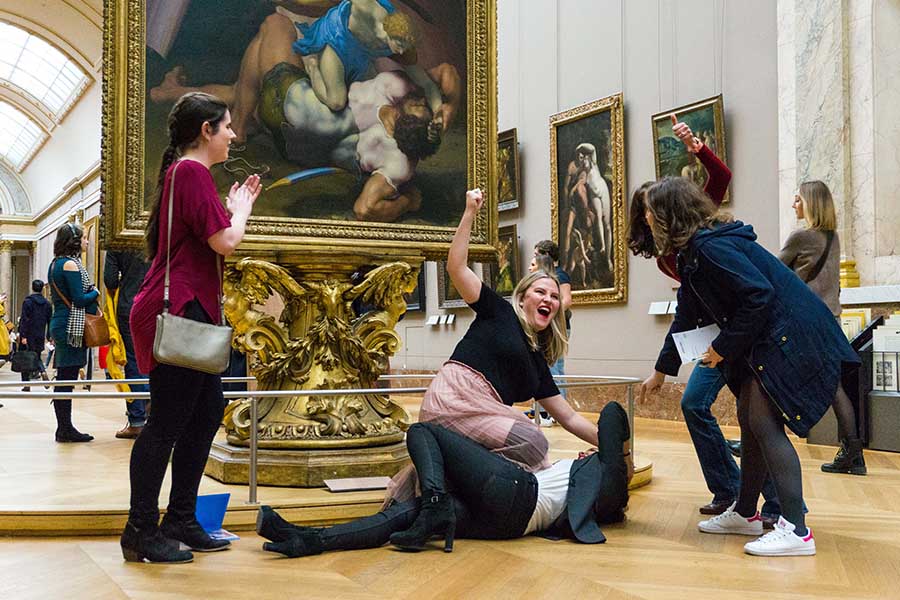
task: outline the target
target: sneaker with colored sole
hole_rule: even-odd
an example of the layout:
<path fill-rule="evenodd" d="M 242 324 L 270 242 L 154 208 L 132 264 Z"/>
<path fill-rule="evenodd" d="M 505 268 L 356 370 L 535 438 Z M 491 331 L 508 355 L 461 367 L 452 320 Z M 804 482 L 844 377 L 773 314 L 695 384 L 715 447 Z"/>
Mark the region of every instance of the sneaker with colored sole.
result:
<path fill-rule="evenodd" d="M 758 536 L 762 535 L 763 531 L 763 524 L 758 512 L 752 517 L 744 517 L 735 511 L 736 502 L 730 505 L 724 512 L 709 519 L 698 522 L 698 527 L 701 532 L 717 534 L 734 534 Z"/>
<path fill-rule="evenodd" d="M 744 551 L 748 554 L 759 556 L 807 556 L 816 554 L 815 542 L 811 529 L 807 529 L 807 534 L 802 537 L 794 533 L 795 526 L 781 517 L 772 531 L 752 542 L 745 544 Z"/>

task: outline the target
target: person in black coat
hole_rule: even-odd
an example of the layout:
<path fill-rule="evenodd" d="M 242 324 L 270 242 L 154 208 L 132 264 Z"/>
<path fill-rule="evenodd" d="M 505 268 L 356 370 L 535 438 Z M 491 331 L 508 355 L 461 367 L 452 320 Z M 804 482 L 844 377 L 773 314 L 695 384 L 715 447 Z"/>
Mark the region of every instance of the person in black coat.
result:
<path fill-rule="evenodd" d="M 32 283 L 32 294 L 26 297 L 22 305 L 19 326 L 19 337 L 20 349 L 36 352 L 38 356 L 38 360 L 40 367 L 37 372 L 21 372 L 21 381 L 28 381 L 37 374 L 44 371 L 40 358 L 45 346 L 45 342 L 49 335 L 49 323 L 52 316 L 52 308 L 50 303 L 42 294 L 44 282 L 36 278 Z"/>
<path fill-rule="evenodd" d="M 629 446 L 630 430 L 626 413 L 619 404 L 612 402 L 603 409 L 598 420 L 598 450 L 578 460 L 564 460 L 543 471 L 532 473 L 465 437 L 434 423 L 415 423 L 407 432 L 407 446 L 418 475 L 420 487 L 431 494 L 403 502 L 394 502 L 377 514 L 327 528 L 298 527 L 289 523 L 268 506 L 261 507 L 257 522 L 257 533 L 271 541 L 264 545 L 264 550 L 295 557 L 319 554 L 323 551 L 374 548 L 389 542 L 402 550 L 421 551 L 433 534 L 443 535 L 445 552 L 452 551 L 454 537 L 477 539 L 511 539 L 534 533 L 547 537 L 568 538 L 583 543 L 603 543 L 606 539 L 599 524 L 623 521 L 628 499 L 628 483 L 632 471 Z"/>
<path fill-rule="evenodd" d="M 666 375 L 676 376 L 681 362 L 672 334 L 716 324 L 718 331 L 702 359 L 707 366 L 719 368 L 737 399 L 742 451 L 741 485 L 738 500 L 721 514 L 697 525 L 705 533 L 762 535 L 762 525 L 756 508 L 767 470 L 773 477 L 783 512 L 773 531 L 744 546 L 745 553 L 768 556 L 815 555 L 815 542 L 805 523 L 800 462 L 796 451 L 785 433 L 785 424 L 800 437 L 806 437 L 840 392 L 842 373 L 860 362 L 827 306 L 783 263 L 757 243 L 752 227 L 721 214 L 701 189 L 687 179 L 667 177 L 653 185 L 647 192 L 645 215 L 659 255 L 675 252 L 680 281 L 677 311 L 652 375 L 642 385 L 641 396 L 658 389 Z"/>

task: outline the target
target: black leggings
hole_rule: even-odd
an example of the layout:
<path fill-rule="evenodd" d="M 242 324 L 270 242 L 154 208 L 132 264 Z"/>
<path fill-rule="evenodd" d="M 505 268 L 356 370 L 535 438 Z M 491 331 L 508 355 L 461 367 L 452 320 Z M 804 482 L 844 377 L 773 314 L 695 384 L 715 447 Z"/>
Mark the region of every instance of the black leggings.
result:
<path fill-rule="evenodd" d="M 537 482 L 534 476 L 513 463 L 486 449 L 475 442 L 443 427 L 430 423 L 417 423 L 410 427 L 407 436 L 407 447 L 418 474 L 421 488 L 433 492 L 450 492 L 453 497 L 457 523 L 456 527 L 457 537 L 475 539 L 511 539 L 522 535 L 533 512 L 537 497 Z M 392 533 L 410 528 L 419 512 L 419 499 L 393 504 L 377 514 L 322 530 L 322 540 L 325 550 L 374 548 L 385 544 Z"/>
<path fill-rule="evenodd" d="M 741 430 L 741 487 L 736 509 L 739 514 L 748 517 L 756 513 L 759 496 L 768 473 L 772 474 L 784 518 L 794 524 L 799 532 L 805 532 L 803 505 L 801 465 L 796 451 L 787 436 L 783 422 L 775 405 L 764 392 L 755 377 L 749 375 L 742 384 L 737 404 L 739 422 Z"/>

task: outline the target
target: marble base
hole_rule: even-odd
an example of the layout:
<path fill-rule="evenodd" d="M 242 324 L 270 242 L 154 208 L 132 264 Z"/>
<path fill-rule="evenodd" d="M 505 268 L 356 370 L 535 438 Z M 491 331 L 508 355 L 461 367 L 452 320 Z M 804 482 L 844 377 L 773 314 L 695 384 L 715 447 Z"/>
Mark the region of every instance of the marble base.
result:
<path fill-rule="evenodd" d="M 291 450 L 259 449 L 257 479 L 259 485 L 290 487 L 322 487 L 325 479 L 356 477 L 385 476 L 391 477 L 408 464 L 409 458 L 405 443 L 401 441 L 393 444 L 368 448 L 328 450 Z M 205 470 L 205 474 L 221 482 L 231 484 L 249 484 L 249 448 L 235 446 L 229 443 L 217 441 L 213 443 Z"/>
<path fill-rule="evenodd" d="M 684 383 L 665 383 L 659 391 L 646 399 L 642 404 L 639 400 L 639 385 L 635 386 L 634 392 L 635 402 L 635 416 L 639 417 L 677 421 L 684 421 L 680 403 L 685 387 Z M 599 413 L 608 402 L 615 401 L 627 406 L 626 386 L 607 386 L 591 388 L 572 388 L 568 390 L 568 399 L 573 408 L 580 412 Z M 712 406 L 712 412 L 720 425 L 737 425 L 736 399 L 725 386 Z"/>

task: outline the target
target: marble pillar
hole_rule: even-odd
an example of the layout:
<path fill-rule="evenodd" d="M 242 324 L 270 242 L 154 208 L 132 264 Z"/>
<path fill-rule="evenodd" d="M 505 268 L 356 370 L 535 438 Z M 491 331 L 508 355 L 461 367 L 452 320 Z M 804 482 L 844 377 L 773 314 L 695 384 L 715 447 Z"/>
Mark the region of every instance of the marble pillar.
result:
<path fill-rule="evenodd" d="M 13 242 L 9 240 L 0 240 L 0 297 L 5 298 L 6 306 L 6 314 L 10 314 L 9 311 L 10 308 L 9 303 L 12 296 L 12 282 L 11 278 L 12 274 L 12 250 Z"/>

